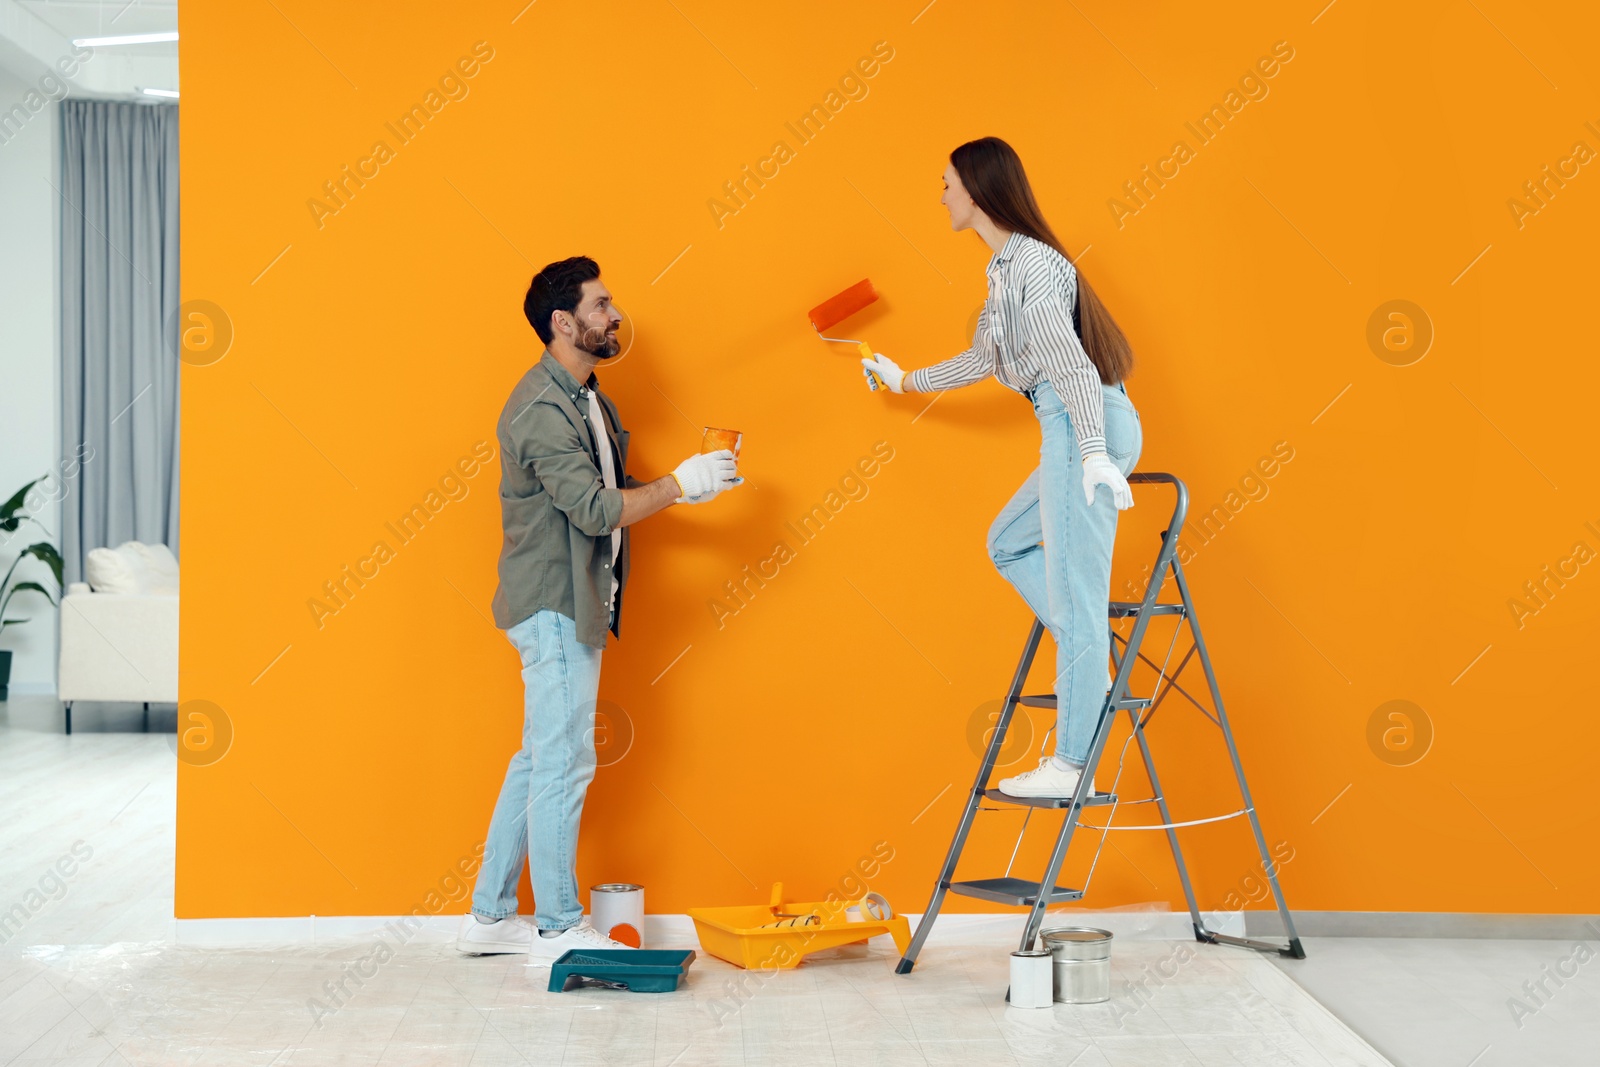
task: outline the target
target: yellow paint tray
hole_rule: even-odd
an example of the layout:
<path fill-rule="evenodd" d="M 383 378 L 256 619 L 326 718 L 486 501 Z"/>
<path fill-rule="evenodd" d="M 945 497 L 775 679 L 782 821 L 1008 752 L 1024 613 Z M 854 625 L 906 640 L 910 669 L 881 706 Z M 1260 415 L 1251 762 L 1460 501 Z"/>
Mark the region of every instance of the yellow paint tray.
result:
<path fill-rule="evenodd" d="M 887 932 L 903 956 L 910 942 L 910 931 L 907 919 L 897 914 L 874 918 L 865 899 L 821 902 L 782 902 L 782 883 L 774 883 L 770 904 L 689 909 L 701 946 L 710 954 L 744 969 L 789 969 L 797 966 L 805 955 L 858 942 Z M 846 910 L 858 906 L 864 921 L 849 921 Z"/>

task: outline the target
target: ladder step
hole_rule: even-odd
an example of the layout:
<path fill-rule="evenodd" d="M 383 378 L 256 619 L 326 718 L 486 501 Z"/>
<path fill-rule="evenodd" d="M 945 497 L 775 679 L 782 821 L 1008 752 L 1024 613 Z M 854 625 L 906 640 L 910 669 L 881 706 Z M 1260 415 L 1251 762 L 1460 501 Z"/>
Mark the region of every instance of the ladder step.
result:
<path fill-rule="evenodd" d="M 956 894 L 1018 907 L 1033 905 L 1039 896 L 1041 884 L 1014 877 L 1003 877 L 950 883 L 949 890 Z M 1055 886 L 1049 896 L 1049 903 L 1058 903 L 1079 900 L 1083 895 L 1081 890 Z"/>
<path fill-rule="evenodd" d="M 1138 602 L 1122 602 L 1112 601 L 1109 605 L 1108 618 L 1120 618 L 1133 617 L 1139 615 L 1142 604 Z M 1157 602 L 1150 608 L 1149 615 L 1166 615 L 1171 614 L 1182 615 L 1186 612 L 1183 603 L 1169 603 Z"/>
<path fill-rule="evenodd" d="M 1053 694 L 1019 695 L 1018 700 L 1019 705 L 1030 707 L 1054 709 L 1058 707 L 1057 697 Z M 1126 697 L 1116 702 L 1116 710 L 1141 710 L 1151 705 L 1151 699 L 1147 697 Z"/>
<path fill-rule="evenodd" d="M 986 789 L 983 794 L 987 799 L 1003 803 L 1038 808 L 1061 809 L 1070 806 L 1072 798 L 1040 797 L 1018 797 L 1007 794 L 997 789 Z M 1097 793 L 1084 801 L 1084 807 L 1111 805 L 1117 802 L 1115 794 Z"/>

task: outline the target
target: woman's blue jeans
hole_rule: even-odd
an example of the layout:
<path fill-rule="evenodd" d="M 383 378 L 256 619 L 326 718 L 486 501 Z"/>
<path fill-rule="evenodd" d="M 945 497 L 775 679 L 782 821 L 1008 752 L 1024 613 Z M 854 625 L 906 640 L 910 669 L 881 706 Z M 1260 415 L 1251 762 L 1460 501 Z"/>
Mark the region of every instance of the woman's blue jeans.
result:
<path fill-rule="evenodd" d="M 1047 381 L 1032 391 L 1033 405 L 1041 427 L 1040 463 L 998 515 L 988 534 L 988 553 L 1002 575 L 1012 583 L 1052 635 L 1058 651 L 1054 687 L 1058 708 L 1056 757 L 1083 766 L 1109 685 L 1110 640 L 1108 614 L 1112 555 L 1118 516 L 1109 487 L 1097 485 L 1094 503 L 1087 506 L 1081 485 L 1083 468 L 1070 415 Z M 1133 471 L 1142 450 L 1141 419 L 1121 386 L 1102 385 L 1107 454 L 1125 476 Z"/>
<path fill-rule="evenodd" d="M 491 821 L 483 860 L 472 900 L 472 912 L 487 919 L 500 919 L 517 913 L 517 885 L 524 860 L 528 861 L 535 903 L 534 922 L 542 930 L 563 930 L 578 925 L 584 916 L 575 871 L 578 832 L 586 791 L 596 770 L 594 725 L 602 652 L 578 641 L 574 621 L 553 610 L 542 610 L 505 631 L 521 657 L 525 702 L 522 746 L 511 759 Z"/>

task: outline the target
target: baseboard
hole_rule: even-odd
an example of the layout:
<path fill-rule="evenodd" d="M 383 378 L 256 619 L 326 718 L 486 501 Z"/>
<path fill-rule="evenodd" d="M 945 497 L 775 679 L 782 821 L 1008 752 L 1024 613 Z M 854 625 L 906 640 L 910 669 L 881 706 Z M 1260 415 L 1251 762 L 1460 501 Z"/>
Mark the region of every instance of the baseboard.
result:
<path fill-rule="evenodd" d="M 1600 940 L 1600 916 L 1463 913 L 1297 911 L 1292 914 L 1300 937 L 1397 937 L 1448 939 Z M 172 941 L 200 945 L 314 944 L 371 935 L 411 917 L 403 916 L 308 916 L 297 917 L 173 919 Z M 1051 909 L 1043 926 L 1090 926 L 1108 930 L 1123 940 L 1190 940 L 1195 934 L 1188 913 L 1136 907 L 1116 910 Z M 1021 913 L 941 914 L 929 942 L 1006 941 L 1018 935 Z M 1213 932 L 1278 940 L 1284 933 L 1276 910 L 1203 913 L 1207 928 Z M 646 915 L 644 937 L 651 944 L 695 944 L 694 922 L 685 914 Z M 453 938 L 464 913 L 423 916 L 421 928 L 412 927 L 412 935 L 425 932 L 435 938 Z M 921 915 L 906 913 L 914 929 Z"/>
<path fill-rule="evenodd" d="M 397 916 L 308 916 L 298 917 L 174 919 L 172 939 L 180 943 L 211 945 L 262 944 L 310 944 L 375 934 L 409 917 Z M 1106 929 L 1124 940 L 1175 940 L 1192 938 L 1193 930 L 1188 914 L 1137 907 L 1117 910 L 1053 909 L 1048 913 L 1043 927 L 1088 926 Z M 1004 942 L 1018 936 L 1022 913 L 942 914 L 929 942 L 955 942 L 971 940 Z M 694 923 L 687 914 L 647 914 L 643 934 L 648 943 L 695 943 Z M 453 937 L 465 912 L 420 917 L 424 926 L 412 930 Z M 1216 931 L 1244 935 L 1236 913 L 1207 914 L 1208 925 Z M 921 914 L 906 913 L 914 929 Z"/>
<path fill-rule="evenodd" d="M 1600 939 L 1600 916 L 1576 914 L 1524 914 L 1326 911 L 1292 911 L 1297 933 L 1303 937 L 1339 937 L 1461 939 L 1585 940 Z M 1282 937 L 1283 927 L 1276 910 L 1252 910 L 1244 913 L 1247 937 Z"/>
<path fill-rule="evenodd" d="M 376 933 L 411 916 L 388 915 L 384 916 L 325 916 L 183 919 L 173 921 L 173 940 L 185 944 L 208 945 L 263 944 L 313 944 Z M 440 932 L 453 936 L 461 920 L 461 914 L 419 916 L 423 924 L 420 929 Z"/>
<path fill-rule="evenodd" d="M 54 696 L 56 692 L 55 684 L 48 682 L 18 682 L 12 681 L 8 688 L 10 696 Z"/>

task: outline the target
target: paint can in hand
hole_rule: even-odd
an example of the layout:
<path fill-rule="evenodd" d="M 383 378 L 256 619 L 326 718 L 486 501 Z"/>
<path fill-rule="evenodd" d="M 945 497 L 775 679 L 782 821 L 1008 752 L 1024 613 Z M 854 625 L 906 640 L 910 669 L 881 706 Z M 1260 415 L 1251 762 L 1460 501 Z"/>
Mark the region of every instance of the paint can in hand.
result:
<path fill-rule="evenodd" d="M 1050 951 L 1043 949 L 1012 952 L 1010 959 L 1010 981 L 1009 1002 L 1012 1007 L 1023 1008 L 1049 1008 L 1053 1002 L 1053 957 Z"/>
<path fill-rule="evenodd" d="M 591 887 L 590 916 L 593 927 L 603 935 L 634 948 L 641 947 L 644 916 L 644 891 L 641 885 L 627 883 L 605 883 Z"/>

